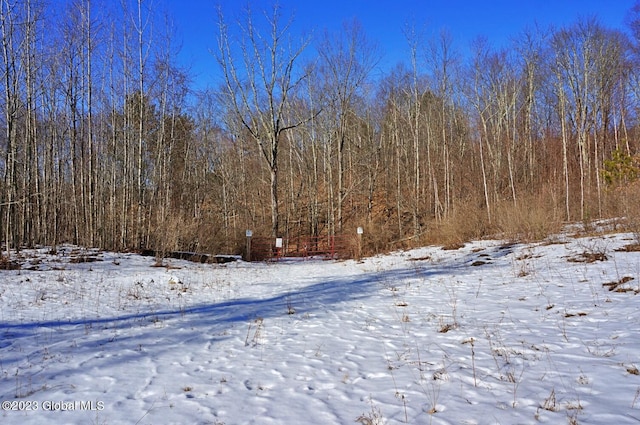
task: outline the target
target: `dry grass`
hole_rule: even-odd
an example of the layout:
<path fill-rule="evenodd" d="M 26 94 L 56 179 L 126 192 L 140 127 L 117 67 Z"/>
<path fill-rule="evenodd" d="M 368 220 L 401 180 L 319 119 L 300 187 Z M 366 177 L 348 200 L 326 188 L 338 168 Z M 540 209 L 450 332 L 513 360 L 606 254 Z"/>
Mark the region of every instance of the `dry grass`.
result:
<path fill-rule="evenodd" d="M 543 195 L 532 195 L 522 197 L 515 203 L 511 201 L 500 203 L 495 209 L 495 223 L 502 237 L 509 240 L 523 242 L 531 242 L 543 240 L 550 235 L 559 232 L 562 224 L 555 215 L 555 209 L 551 202 Z"/>
<path fill-rule="evenodd" d="M 22 267 L 21 263 L 17 261 L 12 261 L 3 256 L 3 257 L 0 258 L 0 270 L 20 270 Z"/>
<path fill-rule="evenodd" d="M 635 237 L 634 243 L 629 244 L 625 250 L 630 252 L 640 250 L 640 181 L 636 181 L 631 183 L 609 188 L 605 190 L 603 195 L 604 211 L 604 216 L 617 219 L 612 222 L 612 231 L 627 231 L 633 233 Z"/>
<path fill-rule="evenodd" d="M 444 249 L 459 249 L 467 242 L 488 237 L 493 237 L 520 242 L 530 242 L 542 240 L 551 234 L 559 232 L 562 224 L 556 216 L 556 207 L 543 195 L 522 196 L 515 204 L 512 200 L 500 202 L 492 206 L 491 217 L 490 221 L 484 204 L 470 201 L 457 207 L 456 211 L 447 218 L 433 225 L 429 232 L 428 243 L 442 245 Z"/>
<path fill-rule="evenodd" d="M 608 257 L 605 252 L 597 252 L 585 251 L 576 256 L 570 257 L 566 260 L 569 262 L 580 263 L 592 263 L 598 261 L 607 261 Z"/>
<path fill-rule="evenodd" d="M 431 225 L 427 235 L 426 242 L 437 245 L 441 245 L 446 249 L 458 249 L 464 246 L 464 244 L 472 240 L 480 239 L 496 230 L 489 222 L 486 210 L 475 202 L 470 201 L 464 204 L 459 204 L 454 212 L 439 222 L 435 222 Z"/>

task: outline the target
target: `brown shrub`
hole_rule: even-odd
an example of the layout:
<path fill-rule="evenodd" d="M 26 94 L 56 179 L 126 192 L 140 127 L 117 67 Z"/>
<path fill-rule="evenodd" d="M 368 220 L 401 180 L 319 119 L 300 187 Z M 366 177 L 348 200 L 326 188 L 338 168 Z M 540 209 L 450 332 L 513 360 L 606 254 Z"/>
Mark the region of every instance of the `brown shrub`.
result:
<path fill-rule="evenodd" d="M 498 204 L 495 209 L 495 224 L 501 237 L 513 241 L 526 242 L 539 241 L 560 230 L 562 223 L 556 218 L 554 213 L 555 209 L 550 200 L 542 194 L 521 196 L 515 204 L 513 201 L 504 201 Z"/>
<path fill-rule="evenodd" d="M 447 217 L 438 222 L 434 221 L 431 225 L 427 235 L 427 241 L 432 244 L 441 245 L 448 247 L 459 247 L 472 240 L 480 239 L 492 233 L 494 229 L 489 222 L 486 209 L 474 202 L 467 202 L 457 206 L 456 210 Z"/>
<path fill-rule="evenodd" d="M 622 221 L 627 230 L 635 235 L 636 243 L 640 244 L 640 182 L 637 181 L 623 187 L 617 188 L 612 194 L 608 195 L 613 198 L 613 202 L 619 207 L 619 214 L 623 216 Z"/>

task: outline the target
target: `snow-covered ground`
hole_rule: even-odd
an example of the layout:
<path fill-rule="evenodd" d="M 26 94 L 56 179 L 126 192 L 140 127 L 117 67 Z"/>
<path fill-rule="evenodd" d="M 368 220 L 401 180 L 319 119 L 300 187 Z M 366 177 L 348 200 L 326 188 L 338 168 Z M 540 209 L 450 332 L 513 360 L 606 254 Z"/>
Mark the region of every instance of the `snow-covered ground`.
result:
<path fill-rule="evenodd" d="M 635 241 L 630 233 L 584 237 L 556 237 L 554 243 L 504 245 L 502 241 L 480 241 L 450 252 L 433 246 L 355 261 L 292 260 L 270 263 L 197 264 L 179 260 L 166 261 L 172 267 L 153 267 L 154 259 L 131 254 L 93 253 L 100 262 L 72 262 L 71 246 L 51 256 L 45 250 L 24 252 L 23 270 L 0 271 L 0 424 L 367 424 L 636 424 L 640 422 L 640 253 L 617 250 Z"/>

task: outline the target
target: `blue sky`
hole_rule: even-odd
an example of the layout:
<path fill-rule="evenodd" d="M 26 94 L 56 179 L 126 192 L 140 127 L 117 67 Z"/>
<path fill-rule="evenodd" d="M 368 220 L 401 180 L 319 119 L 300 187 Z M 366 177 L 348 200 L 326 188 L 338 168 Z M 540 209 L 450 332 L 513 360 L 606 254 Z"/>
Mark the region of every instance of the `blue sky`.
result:
<path fill-rule="evenodd" d="M 360 21 L 368 37 L 379 44 L 383 56 L 380 66 L 382 72 L 408 59 L 408 46 L 403 30 L 408 23 L 424 29 L 426 36 L 436 35 L 444 28 L 451 34 L 456 48 L 463 53 L 475 38 L 482 35 L 495 47 L 508 46 L 509 39 L 535 23 L 545 26 L 552 25 L 558 27 L 571 24 L 581 17 L 595 16 L 604 26 L 626 30 L 624 18 L 636 0 L 494 0 L 478 1 L 456 0 L 401 0 L 383 1 L 361 0 L 279 0 L 285 15 L 293 14 L 295 21 L 294 31 L 321 33 L 326 29 L 333 31 L 339 30 L 344 22 L 355 18 Z M 216 65 L 211 52 L 216 42 L 216 5 L 221 4 L 229 21 L 238 15 L 248 0 L 165 0 L 165 6 L 174 18 L 177 28 L 177 36 L 182 45 L 179 61 L 183 66 L 189 66 L 194 76 L 194 88 L 200 88 L 216 84 Z M 273 0 L 252 0 L 252 7 L 255 11 L 272 9 Z"/>

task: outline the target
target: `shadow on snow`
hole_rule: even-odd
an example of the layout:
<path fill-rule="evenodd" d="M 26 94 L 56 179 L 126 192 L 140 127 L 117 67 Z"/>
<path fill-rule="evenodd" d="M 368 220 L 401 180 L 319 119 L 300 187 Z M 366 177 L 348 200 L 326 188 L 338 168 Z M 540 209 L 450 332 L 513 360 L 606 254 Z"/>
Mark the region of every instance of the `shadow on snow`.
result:
<path fill-rule="evenodd" d="M 101 326 L 107 329 L 121 329 L 140 322 L 154 321 L 195 316 L 209 325 L 227 323 L 231 324 L 259 318 L 269 318 L 288 315 L 287 306 L 292 305 L 296 310 L 296 315 L 329 309 L 335 305 L 367 298 L 378 289 L 395 285 L 406 279 L 426 280 L 438 275 L 449 275 L 457 269 L 466 269 L 466 259 L 455 265 L 436 265 L 428 267 L 415 267 L 379 272 L 369 272 L 362 275 L 330 278 L 290 291 L 285 290 L 280 294 L 266 298 L 240 298 L 227 301 L 168 310 L 155 310 L 102 318 L 98 317 L 64 320 L 37 321 L 25 323 L 0 322 L 0 329 L 4 342 L 9 338 L 17 338 L 28 336 L 31 330 L 39 328 L 50 328 L 54 330 L 69 326 L 83 326 L 87 328 Z"/>

